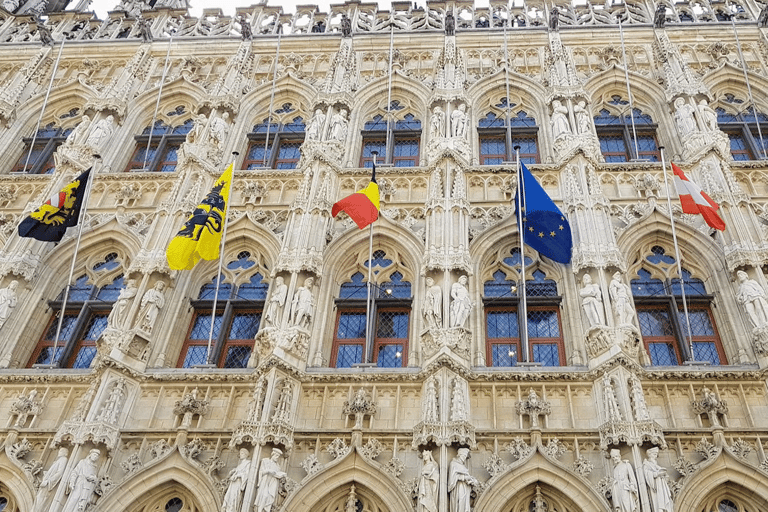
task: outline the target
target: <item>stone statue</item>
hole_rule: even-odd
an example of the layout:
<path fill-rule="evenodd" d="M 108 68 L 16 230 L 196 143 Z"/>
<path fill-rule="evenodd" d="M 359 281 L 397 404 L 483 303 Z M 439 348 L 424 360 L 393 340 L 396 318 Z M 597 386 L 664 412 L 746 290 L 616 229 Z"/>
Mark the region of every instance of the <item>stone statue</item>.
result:
<path fill-rule="evenodd" d="M 635 375 L 631 375 L 629 379 L 630 388 L 630 392 L 635 419 L 637 421 L 650 421 L 651 419 L 646 404 L 641 382 Z"/>
<path fill-rule="evenodd" d="M 618 271 L 613 274 L 612 280 L 609 286 L 609 293 L 612 301 L 615 314 L 618 321 L 619 325 L 632 325 L 632 321 L 635 312 L 630 298 L 631 292 L 630 287 L 621 281 L 622 274 Z"/>
<path fill-rule="evenodd" d="M 26 424 L 27 420 L 30 415 L 35 416 L 42 412 L 42 404 L 36 401 L 35 399 L 38 393 L 37 389 L 32 389 L 27 397 L 22 394 L 18 396 L 16 401 L 11 405 L 11 415 L 16 414 L 17 417 L 13 427 L 20 428 L 24 428 Z"/>
<path fill-rule="evenodd" d="M 99 415 L 98 419 L 107 423 L 114 424 L 117 422 L 124 403 L 126 388 L 126 382 L 124 378 L 118 378 L 115 382 L 103 407 Z"/>
<path fill-rule="evenodd" d="M 6 288 L 0 290 L 0 329 L 8 319 L 18 303 L 18 297 L 16 291 L 18 287 L 18 281 L 12 280 Z"/>
<path fill-rule="evenodd" d="M 258 478 L 258 486 L 254 506 L 254 512 L 270 512 L 278 494 L 280 480 L 286 478 L 287 474 L 281 470 L 277 462 L 283 452 L 277 448 L 273 448 L 272 453 L 270 458 L 265 458 L 261 460 Z"/>
<path fill-rule="evenodd" d="M 245 17 L 241 15 L 238 19 L 241 29 L 241 39 L 244 41 L 248 41 L 253 39 L 253 35 L 251 26 L 249 21 Z"/>
<path fill-rule="evenodd" d="M 452 12 L 448 11 L 445 16 L 444 21 L 445 36 L 455 36 L 455 18 Z"/>
<path fill-rule="evenodd" d="M 314 278 L 310 277 L 305 279 L 304 285 L 298 288 L 295 293 L 293 298 L 291 312 L 291 319 L 292 325 L 304 329 L 308 329 L 312 319 L 314 308 L 314 298 L 311 290 L 314 282 Z"/>
<path fill-rule="evenodd" d="M 347 119 L 348 114 L 347 110 L 343 109 L 335 114 L 334 114 L 331 120 L 330 133 L 330 139 L 341 142 L 343 143 L 346 139 L 347 135 L 348 120 Z"/>
<path fill-rule="evenodd" d="M 430 139 L 432 139 L 440 137 L 444 137 L 445 114 L 441 107 L 437 106 L 433 108 L 433 113 L 430 120 Z"/>
<path fill-rule="evenodd" d="M 95 123 L 86 140 L 86 144 L 98 150 L 103 149 L 104 145 L 114 132 L 114 117 L 110 115 L 103 119 Z"/>
<path fill-rule="evenodd" d="M 467 122 L 466 105 L 462 103 L 455 109 L 451 113 L 451 133 L 452 137 L 460 138 L 464 138 L 466 134 Z"/>
<path fill-rule="evenodd" d="M 470 312 L 472 305 L 466 285 L 467 283 L 467 276 L 463 275 L 459 277 L 458 282 L 454 283 L 451 288 L 451 293 L 452 301 L 450 307 L 450 313 L 451 327 L 460 327 L 464 328 Z"/>
<path fill-rule="evenodd" d="M 588 274 L 584 274 L 582 280 L 583 287 L 580 289 L 579 293 L 582 298 L 582 306 L 587 317 L 590 328 L 598 326 L 604 326 L 605 322 L 602 297 L 600 286 L 592 282 L 592 277 Z"/>
<path fill-rule="evenodd" d="M 586 108 L 586 103 L 582 100 L 577 103 L 574 107 L 574 112 L 576 121 L 577 129 L 577 134 L 586 134 L 591 132 L 591 121 L 590 116 Z"/>
<path fill-rule="evenodd" d="M 424 462 L 421 471 L 418 483 L 417 512 L 438 512 L 438 508 L 439 494 L 438 494 L 440 471 L 438 464 L 434 461 L 431 450 L 424 450 L 421 455 Z"/>
<path fill-rule="evenodd" d="M 202 137 L 208 121 L 207 117 L 202 113 L 195 116 L 193 126 L 191 130 L 187 133 L 185 141 L 188 143 L 192 143 L 203 142 Z"/>
<path fill-rule="evenodd" d="M 451 400 L 450 421 L 466 421 L 468 414 L 465 392 L 465 386 L 463 385 L 463 381 L 457 378 L 452 378 L 452 393 Z"/>
<path fill-rule="evenodd" d="M 65 493 L 68 494 L 68 498 L 61 512 L 83 512 L 88 508 L 98 483 L 98 470 L 97 463 L 101 454 L 100 450 L 96 449 L 92 449 L 87 456 L 78 463 L 70 474 Z"/>
<path fill-rule="evenodd" d="M 66 447 L 60 447 L 57 458 L 47 471 L 43 475 L 34 503 L 33 512 L 43 512 L 48 510 L 48 502 L 51 496 L 61 479 L 65 470 L 67 464 L 69 451 Z"/>
<path fill-rule="evenodd" d="M 559 30 L 559 9 L 555 4 L 550 12 L 549 23 L 549 29 L 555 31 Z"/>
<path fill-rule="evenodd" d="M 666 8 L 664 4 L 660 2 L 654 14 L 654 28 L 664 28 L 666 21 Z"/>
<path fill-rule="evenodd" d="M 571 133 L 570 125 L 568 119 L 568 110 L 559 100 L 555 100 L 552 102 L 553 112 L 551 118 L 551 122 L 554 138 L 557 139 L 564 135 Z"/>
<path fill-rule="evenodd" d="M 342 35 L 343 38 L 351 37 L 352 29 L 351 25 L 351 21 L 346 14 L 342 14 L 341 22 L 340 23 Z"/>
<path fill-rule="evenodd" d="M 230 127 L 229 122 L 229 112 L 225 112 L 219 117 L 212 117 L 210 123 L 210 139 L 213 144 L 219 147 L 223 145 L 228 135 Z"/>
<path fill-rule="evenodd" d="M 758 328 L 763 327 L 768 325 L 768 301 L 766 301 L 766 294 L 764 290 L 755 280 L 749 279 L 747 273 L 740 269 L 737 273 L 737 277 L 740 283 L 737 295 L 737 301 L 743 305 L 749 317 L 753 327 Z"/>
<path fill-rule="evenodd" d="M 65 141 L 64 145 L 69 147 L 77 145 L 81 145 L 85 143 L 91 123 L 89 115 L 83 115 L 79 124 L 70 132 Z"/>
<path fill-rule="evenodd" d="M 151 20 L 144 18 L 139 18 L 137 23 L 138 27 L 138 33 L 141 38 L 143 43 L 151 43 L 153 40 L 153 35 L 151 29 Z"/>
<path fill-rule="evenodd" d="M 448 481 L 449 507 L 450 512 L 471 512 L 470 502 L 472 485 L 476 485 L 478 481 L 470 475 L 466 466 L 466 462 L 470 455 L 470 449 L 463 447 L 458 449 L 457 456 L 450 462 Z"/>
<path fill-rule="evenodd" d="M 763 28 L 764 28 L 768 27 L 768 5 L 764 5 L 759 14 L 757 19 L 757 23 L 758 27 Z"/>
<path fill-rule="evenodd" d="M 613 386 L 613 381 L 610 376 L 606 373 L 603 378 L 603 388 L 605 408 L 608 421 L 622 421 L 622 415 L 617 400 L 614 387 Z"/>
<path fill-rule="evenodd" d="M 240 497 L 246 486 L 251 464 L 249 457 L 250 454 L 247 448 L 241 448 L 239 452 L 239 462 L 237 466 L 229 472 L 228 479 L 229 483 L 224 497 L 221 512 L 240 512 Z"/>
<path fill-rule="evenodd" d="M 659 447 L 654 447 L 647 450 L 647 457 L 643 463 L 643 472 L 648 489 L 653 512 L 673 512 L 673 504 L 670 489 L 667 482 L 667 473 L 666 469 L 660 466 L 657 461 Z"/>
<path fill-rule="evenodd" d="M 310 121 L 306 129 L 306 140 L 322 140 L 322 130 L 325 124 L 326 116 L 321 109 L 316 109 L 314 115 Z"/>
<path fill-rule="evenodd" d="M 703 123 L 706 129 L 710 131 L 714 131 L 718 129 L 718 117 L 716 111 L 710 107 L 706 99 L 702 99 L 699 103 L 699 109 Z"/>
<path fill-rule="evenodd" d="M 165 302 L 165 298 L 163 292 L 165 285 L 164 281 L 157 281 L 153 288 L 144 293 L 141 304 L 138 316 L 138 328 L 148 334 L 151 334 L 160 309 L 164 308 Z"/>
<path fill-rule="evenodd" d="M 422 311 L 426 325 L 428 329 L 437 329 L 442 327 L 442 288 L 434 283 L 434 280 L 430 277 L 426 277 L 426 294 L 423 305 Z"/>
<path fill-rule="evenodd" d="M 38 18 L 37 23 L 37 28 L 39 39 L 43 46 L 52 46 L 56 43 L 51 33 L 49 28 Z"/>
<path fill-rule="evenodd" d="M 426 380 L 426 387 L 423 402 L 423 419 L 425 423 L 435 424 L 439 422 L 439 398 L 436 386 L 436 380 L 434 376 Z"/>
<path fill-rule="evenodd" d="M 612 495 L 613 505 L 615 512 L 639 512 L 638 490 L 636 477 L 634 471 L 629 461 L 621 459 L 621 455 L 619 449 L 612 449 L 609 453 L 614 464 L 612 490 Z"/>
<path fill-rule="evenodd" d="M 695 131 L 696 129 L 696 125 L 694 117 L 694 113 L 695 109 L 681 97 L 679 97 L 674 101 L 675 111 L 675 119 L 678 130 L 681 136 L 685 136 Z"/>
<path fill-rule="evenodd" d="M 277 325 L 279 315 L 283 310 L 286 301 L 287 293 L 287 287 L 284 283 L 283 277 L 279 276 L 275 280 L 274 288 L 270 297 L 265 313 L 264 318 L 265 326 L 276 327 Z"/>
<path fill-rule="evenodd" d="M 137 288 L 134 279 L 129 279 L 121 290 L 116 301 L 113 306 L 108 318 L 108 326 L 111 328 L 118 329 L 122 328 L 125 323 L 129 307 L 129 303 L 132 298 L 136 296 L 137 292 Z"/>

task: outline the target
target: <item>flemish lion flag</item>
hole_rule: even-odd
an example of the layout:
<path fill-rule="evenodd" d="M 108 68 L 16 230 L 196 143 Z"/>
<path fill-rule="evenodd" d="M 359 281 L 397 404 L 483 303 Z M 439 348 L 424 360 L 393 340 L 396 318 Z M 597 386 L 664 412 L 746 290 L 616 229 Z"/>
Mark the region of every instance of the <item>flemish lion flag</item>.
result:
<path fill-rule="evenodd" d="M 370 183 L 364 188 L 349 196 L 335 203 L 332 208 L 332 216 L 336 217 L 340 211 L 345 211 L 354 222 L 362 229 L 377 220 L 380 208 L 380 197 L 378 184 L 375 181 L 375 169 L 372 174 Z"/>
<path fill-rule="evenodd" d="M 21 237 L 28 237 L 43 241 L 60 242 L 69 227 L 77 226 L 82 206 L 85 200 L 85 192 L 91 169 L 87 169 L 75 180 L 65 186 L 45 203 L 39 207 L 20 223 L 18 227 L 18 232 Z"/>
<path fill-rule="evenodd" d="M 174 270 L 191 270 L 200 259 L 211 260 L 218 258 L 233 176 L 233 164 L 230 164 L 214 185 L 210 191 L 194 211 L 181 229 L 171 241 L 166 252 L 169 267 Z"/>

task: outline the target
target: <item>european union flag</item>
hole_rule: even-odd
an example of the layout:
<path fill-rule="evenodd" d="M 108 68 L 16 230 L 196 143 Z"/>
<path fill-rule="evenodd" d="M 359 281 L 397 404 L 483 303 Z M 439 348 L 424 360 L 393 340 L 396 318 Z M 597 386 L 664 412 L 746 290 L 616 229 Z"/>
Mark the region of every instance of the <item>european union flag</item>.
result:
<path fill-rule="evenodd" d="M 516 216 L 522 210 L 523 238 L 524 242 L 542 255 L 560 263 L 567 264 L 571 262 L 572 240 L 570 226 L 567 219 L 522 162 L 521 164 L 522 187 L 522 202 L 518 194 L 515 199 L 516 209 Z"/>

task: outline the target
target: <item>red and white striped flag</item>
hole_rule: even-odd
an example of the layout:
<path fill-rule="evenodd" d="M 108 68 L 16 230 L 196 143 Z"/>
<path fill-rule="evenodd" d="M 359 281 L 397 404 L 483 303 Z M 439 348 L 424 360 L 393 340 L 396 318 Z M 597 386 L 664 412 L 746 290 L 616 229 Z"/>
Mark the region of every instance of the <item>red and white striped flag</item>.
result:
<path fill-rule="evenodd" d="M 689 214 L 701 214 L 708 225 L 713 228 L 719 230 L 725 230 L 725 223 L 716 211 L 719 207 L 700 187 L 688 179 L 679 167 L 672 163 L 675 186 L 679 195 L 683 212 Z"/>

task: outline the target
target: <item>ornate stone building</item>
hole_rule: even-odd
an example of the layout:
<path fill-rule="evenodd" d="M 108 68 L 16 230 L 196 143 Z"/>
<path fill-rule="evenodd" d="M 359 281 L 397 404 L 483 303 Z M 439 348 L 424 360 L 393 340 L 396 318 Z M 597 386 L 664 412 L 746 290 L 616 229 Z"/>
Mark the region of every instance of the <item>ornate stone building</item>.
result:
<path fill-rule="evenodd" d="M 394 3 L 390 12 L 357 2 L 335 5 L 327 15 L 307 6 L 290 15 L 262 3 L 226 16 L 214 8 L 190 18 L 183 2 L 125 0 L 102 21 L 79 9 L 45 14 L 3 2 L 0 25 L 0 333 L 0 510 L 8 512 L 274 512 L 673 512 L 768 511 L 768 302 L 768 164 L 768 11 L 754 0 L 688 2 L 526 3 L 477 8 L 470 2 Z M 190 271 L 170 271 L 164 249 L 232 157 L 236 168 L 221 264 L 203 261 Z M 570 220 L 574 242 L 571 265 L 561 265 L 520 246 L 514 210 L 516 146 L 520 157 Z M 91 165 L 93 177 L 84 218 L 58 245 L 17 236 L 22 218 Z M 347 216 L 330 217 L 331 204 L 367 184 L 375 157 L 383 202 L 369 257 L 368 238 Z M 683 214 L 676 194 L 667 202 L 671 160 L 718 203 L 728 229 L 716 233 L 698 216 Z M 371 328 L 365 333 L 368 271 L 372 276 Z M 527 316 L 519 312 L 521 287 L 527 291 Z M 521 344 L 520 323 L 527 325 L 528 340 Z"/>

